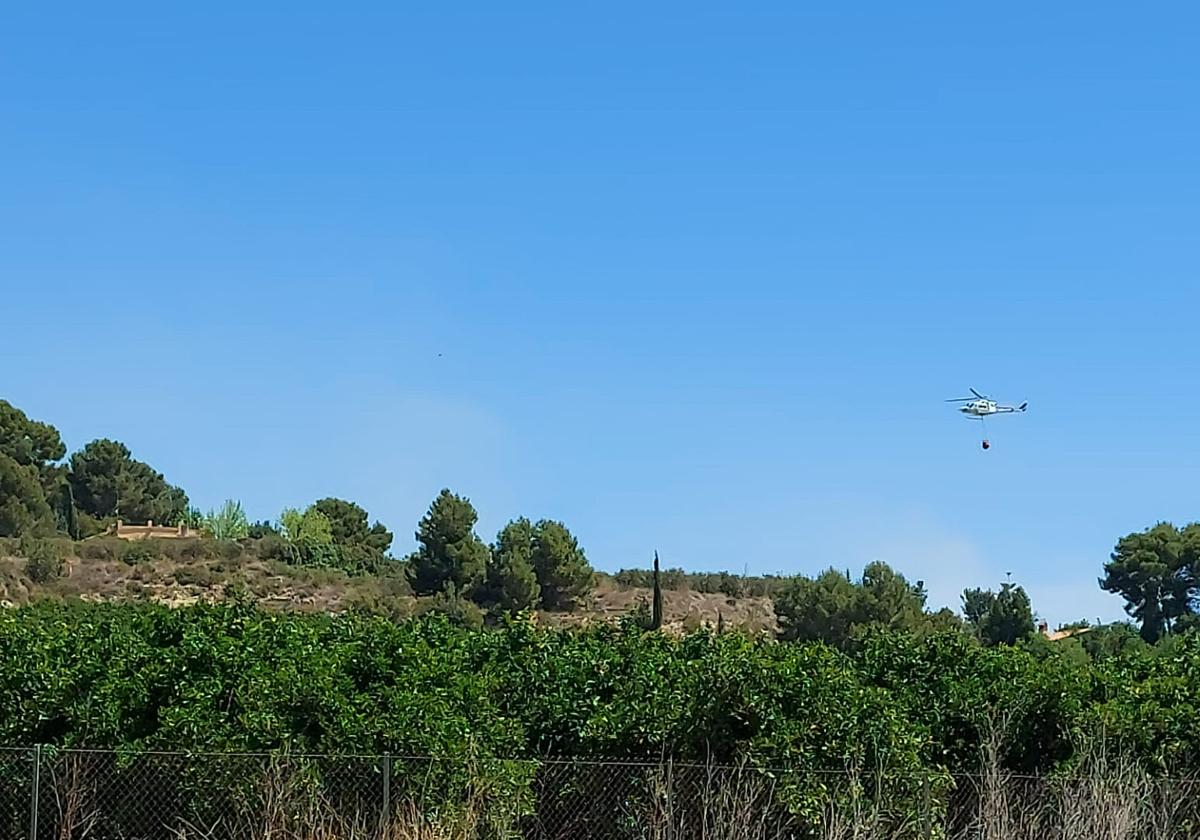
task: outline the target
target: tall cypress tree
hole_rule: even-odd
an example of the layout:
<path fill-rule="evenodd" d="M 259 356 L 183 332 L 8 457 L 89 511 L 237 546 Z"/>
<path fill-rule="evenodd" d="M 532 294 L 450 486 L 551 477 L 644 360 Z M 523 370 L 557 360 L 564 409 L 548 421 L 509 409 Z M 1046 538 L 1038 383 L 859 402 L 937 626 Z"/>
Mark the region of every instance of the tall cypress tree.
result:
<path fill-rule="evenodd" d="M 663 599 L 660 581 L 660 563 L 657 551 L 655 551 L 653 566 L 653 594 L 651 624 L 650 629 L 655 631 L 661 629 L 663 621 Z"/>
<path fill-rule="evenodd" d="M 56 516 L 58 528 L 65 533 L 73 540 L 79 540 L 79 529 L 73 491 L 69 482 L 63 480 L 59 486 L 56 508 Z"/>

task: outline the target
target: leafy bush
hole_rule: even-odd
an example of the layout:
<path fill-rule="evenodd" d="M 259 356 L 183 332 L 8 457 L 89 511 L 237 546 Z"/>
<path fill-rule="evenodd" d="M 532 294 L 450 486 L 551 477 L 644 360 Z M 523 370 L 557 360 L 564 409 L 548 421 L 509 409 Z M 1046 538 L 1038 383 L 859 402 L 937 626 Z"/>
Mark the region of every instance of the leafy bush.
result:
<path fill-rule="evenodd" d="M 253 539 L 262 539 L 269 536 L 276 536 L 280 533 L 273 523 L 264 520 L 255 522 L 249 525 L 247 536 Z"/>
<path fill-rule="evenodd" d="M 55 518 L 39 480 L 39 474 L 36 466 L 19 463 L 0 451 L 0 537 L 15 537 L 25 535 L 48 535 L 54 532 Z M 0 410 L 8 405 L 0 400 Z"/>
<path fill-rule="evenodd" d="M 114 520 L 107 517 L 94 517 L 82 511 L 77 511 L 76 523 L 79 534 L 79 538 L 85 540 L 103 535 Z"/>
<path fill-rule="evenodd" d="M 120 559 L 128 545 L 126 541 L 113 537 L 94 537 L 78 544 L 78 553 L 81 559 L 93 561 L 101 561 L 112 562 Z"/>
<path fill-rule="evenodd" d="M 202 523 L 202 527 L 206 534 L 217 540 L 236 540 L 245 538 L 249 536 L 250 524 L 240 502 L 235 500 L 226 500 L 222 507 L 205 515 Z"/>
<path fill-rule="evenodd" d="M 62 576 L 64 563 L 63 556 L 58 546 L 50 540 L 27 537 L 22 537 L 18 547 L 18 554 L 26 559 L 26 574 L 34 583 L 45 584 Z"/>
<path fill-rule="evenodd" d="M 201 539 L 173 540 L 169 556 L 180 561 L 194 561 L 211 558 L 213 554 L 212 541 Z"/>
<path fill-rule="evenodd" d="M 685 590 L 708 594 L 723 594 L 733 598 L 752 596 L 767 596 L 776 594 L 791 582 L 791 578 L 769 576 L 763 577 L 745 576 L 723 571 L 712 573 L 690 573 L 678 568 L 672 568 L 661 572 L 661 587 L 666 590 Z M 611 576 L 619 588 L 651 588 L 653 580 L 653 574 L 651 569 L 624 569 Z"/>
<path fill-rule="evenodd" d="M 439 593 L 421 605 L 421 612 L 440 615 L 444 617 L 454 626 L 473 630 L 481 630 L 484 625 L 484 613 L 477 605 L 459 595 L 453 583 L 449 583 L 444 591 Z"/>
<path fill-rule="evenodd" d="M 253 542 L 253 549 L 260 558 L 264 560 L 290 563 L 292 559 L 291 544 L 282 536 L 278 534 L 268 534 Z"/>
<path fill-rule="evenodd" d="M 219 540 L 214 543 L 215 552 L 215 556 L 222 560 L 227 562 L 236 560 L 242 558 L 245 553 L 243 546 L 238 542 L 231 540 Z"/>
<path fill-rule="evenodd" d="M 406 581 L 398 578 L 382 579 L 378 585 L 352 590 L 348 596 L 346 604 L 349 609 L 361 611 L 375 615 L 384 616 L 393 620 L 404 620 L 410 618 L 415 612 L 415 603 Z"/>
<path fill-rule="evenodd" d="M 479 621 L 473 606 L 449 592 L 427 614 L 401 623 L 355 611 L 336 616 L 275 614 L 240 602 L 175 610 L 149 605 L 36 604 L 0 614 L 0 742 L 203 750 L 381 753 L 493 757 L 598 757 L 758 764 L 784 768 L 775 781 L 796 813 L 812 813 L 821 800 L 824 773 L 854 767 L 888 776 L 891 796 L 916 797 L 912 783 L 931 772 L 975 772 L 985 743 L 1002 735 L 1004 764 L 1009 770 L 1040 773 L 1071 769 L 1088 738 L 1128 752 L 1147 769 L 1184 777 L 1200 770 L 1200 636 L 1182 637 L 1154 656 L 1142 649 L 1110 652 L 1097 661 L 1045 654 L 1019 646 L 986 647 L 960 632 L 917 635 L 874 628 L 856 637 L 843 653 L 821 643 L 776 643 L 702 631 L 680 638 L 608 625 L 573 631 L 540 628 L 526 617 L 505 620 L 490 633 L 463 629 Z"/>
<path fill-rule="evenodd" d="M 209 587 L 214 585 L 220 580 L 212 569 L 201 566 L 179 568 L 174 575 L 176 582 L 182 585 L 187 585 L 203 587 Z"/>
<path fill-rule="evenodd" d="M 120 555 L 121 560 L 127 565 L 134 566 L 139 564 L 152 562 L 161 557 L 163 553 L 157 540 L 144 539 L 144 540 L 127 541 Z"/>

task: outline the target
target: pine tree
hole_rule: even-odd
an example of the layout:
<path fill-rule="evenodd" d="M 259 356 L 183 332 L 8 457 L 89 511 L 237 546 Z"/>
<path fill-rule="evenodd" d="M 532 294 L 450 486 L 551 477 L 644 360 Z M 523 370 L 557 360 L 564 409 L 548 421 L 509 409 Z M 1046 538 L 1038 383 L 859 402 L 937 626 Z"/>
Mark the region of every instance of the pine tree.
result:
<path fill-rule="evenodd" d="M 562 522 L 543 520 L 534 525 L 534 550 L 531 560 L 540 587 L 543 606 L 550 610 L 568 610 L 592 590 L 594 573 L 581 546 Z"/>
<path fill-rule="evenodd" d="M 540 588 L 532 562 L 534 550 L 534 527 L 528 519 L 521 517 L 507 524 L 499 534 L 488 561 L 486 577 L 476 596 L 476 601 L 483 605 L 510 612 L 525 610 L 536 606 L 540 596 Z"/>
<path fill-rule="evenodd" d="M 462 596 L 471 597 L 484 578 L 489 554 L 488 548 L 473 531 L 478 515 L 469 500 L 444 489 L 434 501 L 419 524 L 416 536 L 420 548 L 409 557 L 408 580 L 417 595 L 428 595 L 444 591 L 448 583 L 453 583 Z"/>

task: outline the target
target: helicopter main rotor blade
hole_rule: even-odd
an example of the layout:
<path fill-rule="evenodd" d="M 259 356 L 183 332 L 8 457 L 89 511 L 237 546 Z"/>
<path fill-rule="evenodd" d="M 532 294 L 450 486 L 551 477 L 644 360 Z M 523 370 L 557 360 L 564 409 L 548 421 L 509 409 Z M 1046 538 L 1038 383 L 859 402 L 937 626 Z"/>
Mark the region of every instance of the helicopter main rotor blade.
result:
<path fill-rule="evenodd" d="M 979 399 L 989 399 L 981 394 L 973 388 L 968 388 L 974 396 Z"/>

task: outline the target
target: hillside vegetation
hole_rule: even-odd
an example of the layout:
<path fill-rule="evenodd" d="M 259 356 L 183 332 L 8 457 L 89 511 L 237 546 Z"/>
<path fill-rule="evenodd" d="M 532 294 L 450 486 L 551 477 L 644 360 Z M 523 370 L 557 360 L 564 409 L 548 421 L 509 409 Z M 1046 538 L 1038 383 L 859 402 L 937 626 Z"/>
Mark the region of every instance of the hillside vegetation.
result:
<path fill-rule="evenodd" d="M 925 636 L 874 629 L 841 652 L 822 642 L 783 644 L 703 631 L 676 638 L 627 623 L 569 630 L 541 627 L 520 617 L 487 632 L 456 627 L 442 614 L 401 622 L 364 614 L 280 614 L 242 602 L 171 609 L 153 605 L 40 604 L 0 612 L 0 743 L 205 750 L 272 750 L 403 755 L 592 756 L 732 762 L 744 757 L 764 766 L 797 766 L 809 771 L 875 768 L 909 774 L 936 768 L 960 772 L 978 769 L 985 744 L 999 735 L 1004 767 L 1040 774 L 1070 768 L 1083 747 L 1101 744 L 1158 773 L 1186 776 L 1200 769 L 1200 637 L 1187 636 L 1162 649 L 1110 644 L 1072 654 L 1063 649 L 982 645 L 958 631 Z"/>
<path fill-rule="evenodd" d="M 57 573 L 47 578 L 29 574 L 29 548 L 17 540 L 0 540 L 0 606 L 17 607 L 44 599 L 118 604 L 146 602 L 175 607 L 250 598 L 269 610 L 336 613 L 358 609 L 397 619 L 454 608 L 443 597 L 414 595 L 399 563 L 387 574 L 352 574 L 337 568 L 293 565 L 269 556 L 272 544 L 252 539 L 230 543 L 205 539 L 125 541 L 106 536 L 77 543 L 64 539 L 50 540 L 48 550 L 56 559 Z M 704 581 L 673 575 L 664 594 L 664 628 L 677 633 L 720 625 L 754 634 L 773 634 L 777 629 L 772 598 L 765 594 L 726 594 L 705 585 Z M 541 621 L 564 627 L 617 619 L 646 610 L 652 599 L 651 585 L 638 574 L 596 574 L 590 591 L 570 611 L 540 611 Z M 454 610 L 459 621 L 480 627 L 486 618 L 482 612 L 464 613 Z"/>

